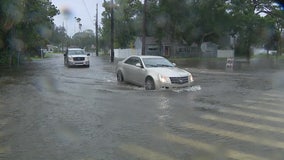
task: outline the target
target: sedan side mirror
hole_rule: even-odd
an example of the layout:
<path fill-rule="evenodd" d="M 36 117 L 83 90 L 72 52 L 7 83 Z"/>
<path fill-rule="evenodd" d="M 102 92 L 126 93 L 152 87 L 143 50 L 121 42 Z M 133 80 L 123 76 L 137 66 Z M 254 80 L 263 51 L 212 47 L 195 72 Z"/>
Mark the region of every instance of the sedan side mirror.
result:
<path fill-rule="evenodd" d="M 90 56 L 90 53 L 88 53 L 87 56 Z"/>
<path fill-rule="evenodd" d="M 137 63 L 135 66 L 139 68 L 143 68 L 142 67 L 141 63 Z"/>
<path fill-rule="evenodd" d="M 176 66 L 176 64 L 174 63 L 172 63 L 175 68 Z"/>

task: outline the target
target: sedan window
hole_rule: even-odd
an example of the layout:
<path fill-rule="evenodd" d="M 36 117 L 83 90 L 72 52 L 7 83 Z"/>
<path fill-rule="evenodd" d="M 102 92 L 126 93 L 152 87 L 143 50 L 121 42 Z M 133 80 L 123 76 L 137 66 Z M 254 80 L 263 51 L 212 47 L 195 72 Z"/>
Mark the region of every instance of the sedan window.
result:
<path fill-rule="evenodd" d="M 132 57 L 125 61 L 126 64 L 135 65 L 138 63 L 142 64 L 141 63 L 141 62 L 139 58 L 135 57 Z"/>
<path fill-rule="evenodd" d="M 164 58 L 143 58 L 143 61 L 146 67 L 150 68 L 151 67 L 173 67 L 173 64 L 166 59 Z"/>

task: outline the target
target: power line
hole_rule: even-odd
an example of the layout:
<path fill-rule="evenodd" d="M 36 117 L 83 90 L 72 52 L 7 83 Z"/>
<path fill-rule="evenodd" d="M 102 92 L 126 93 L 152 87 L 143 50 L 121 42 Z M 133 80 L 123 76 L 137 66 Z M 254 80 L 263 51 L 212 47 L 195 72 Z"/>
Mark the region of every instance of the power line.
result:
<path fill-rule="evenodd" d="M 93 21 L 92 20 L 91 15 L 87 6 L 85 0 L 83 0 L 83 3 L 87 11 L 87 13 L 89 17 L 90 22 L 94 25 Z"/>

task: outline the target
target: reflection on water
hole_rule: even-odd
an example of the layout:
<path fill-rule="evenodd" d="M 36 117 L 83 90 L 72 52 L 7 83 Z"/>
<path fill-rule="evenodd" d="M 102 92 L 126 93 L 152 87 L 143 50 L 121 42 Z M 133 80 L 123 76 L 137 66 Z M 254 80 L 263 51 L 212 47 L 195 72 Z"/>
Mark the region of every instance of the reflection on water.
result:
<path fill-rule="evenodd" d="M 192 92 L 199 91 L 201 90 L 201 86 L 199 85 L 195 85 L 197 86 L 186 87 L 188 88 L 175 89 L 169 90 L 171 89 L 161 89 L 158 91 L 163 91 L 167 90 L 172 91 L 177 93 L 186 92 Z M 142 87 L 134 85 L 127 83 L 118 83 L 118 85 L 120 88 L 121 89 L 133 90 L 137 90 L 142 91 L 140 90 L 145 90 L 144 87 Z M 112 82 L 114 81 L 108 80 L 108 82 Z M 146 91 L 149 92 L 151 91 Z"/>
<path fill-rule="evenodd" d="M 58 83 L 57 81 L 54 77 L 50 76 L 49 77 L 47 76 L 43 77 L 40 77 L 36 80 L 34 84 L 36 88 L 40 91 L 49 91 L 54 92 L 58 90 Z"/>
<path fill-rule="evenodd" d="M 74 126 L 73 125 L 66 122 L 59 122 L 57 125 L 56 129 L 55 127 L 56 134 L 56 138 L 58 138 L 58 140 L 66 145 L 69 145 L 75 143 L 79 143 L 81 138 L 79 133 L 79 129 Z"/>
<path fill-rule="evenodd" d="M 163 126 L 170 117 L 171 119 L 170 114 L 170 110 L 169 112 L 171 105 L 170 107 L 170 102 L 169 98 L 162 94 L 159 96 L 161 96 L 158 102 L 158 106 L 159 112 L 156 112 L 159 114 L 157 115 L 159 120 L 160 125 L 162 125 Z"/>
<path fill-rule="evenodd" d="M 201 90 L 201 86 L 199 85 L 195 85 L 197 86 L 193 86 L 186 88 L 178 89 L 172 91 L 179 93 L 182 92 L 193 92 Z"/>
<path fill-rule="evenodd" d="M 168 109 L 170 108 L 169 101 L 169 99 L 167 97 L 163 96 L 162 96 L 160 100 L 160 104 L 159 109 L 163 110 Z"/>
<path fill-rule="evenodd" d="M 158 98 L 157 101 L 158 110 L 157 115 L 160 125 L 163 126 L 172 119 L 171 110 L 174 107 L 176 107 L 175 98 L 170 98 L 174 95 L 177 95 L 174 93 L 181 93 L 181 94 L 185 93 L 193 92 L 201 90 L 201 86 L 200 85 L 196 85 L 191 87 L 179 89 L 170 90 L 166 90 L 167 92 L 162 92 L 165 91 L 165 90 L 159 91 L 154 92 L 159 95 L 156 97 Z"/>

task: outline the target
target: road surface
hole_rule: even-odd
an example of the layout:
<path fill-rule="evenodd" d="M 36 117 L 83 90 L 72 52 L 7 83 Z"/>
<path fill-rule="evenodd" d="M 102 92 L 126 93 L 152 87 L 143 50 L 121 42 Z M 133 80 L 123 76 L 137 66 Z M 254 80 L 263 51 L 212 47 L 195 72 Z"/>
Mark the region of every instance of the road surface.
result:
<path fill-rule="evenodd" d="M 282 160 L 284 156 L 284 112 L 283 71 L 271 70 L 252 72 L 231 72 L 191 68 L 186 68 L 194 75 L 195 83 L 193 87 L 179 90 L 146 91 L 142 88 L 127 84 L 117 84 L 114 71 L 115 65 L 111 63 L 108 58 L 92 56 L 90 68 L 68 68 L 63 65 L 63 55 L 54 55 L 53 57 L 32 62 L 28 66 L 26 71 L 20 70 L 13 72 L 2 71 L 0 80 L 0 159 L 15 160 L 129 160 L 218 160 L 224 159 L 249 160 Z"/>

